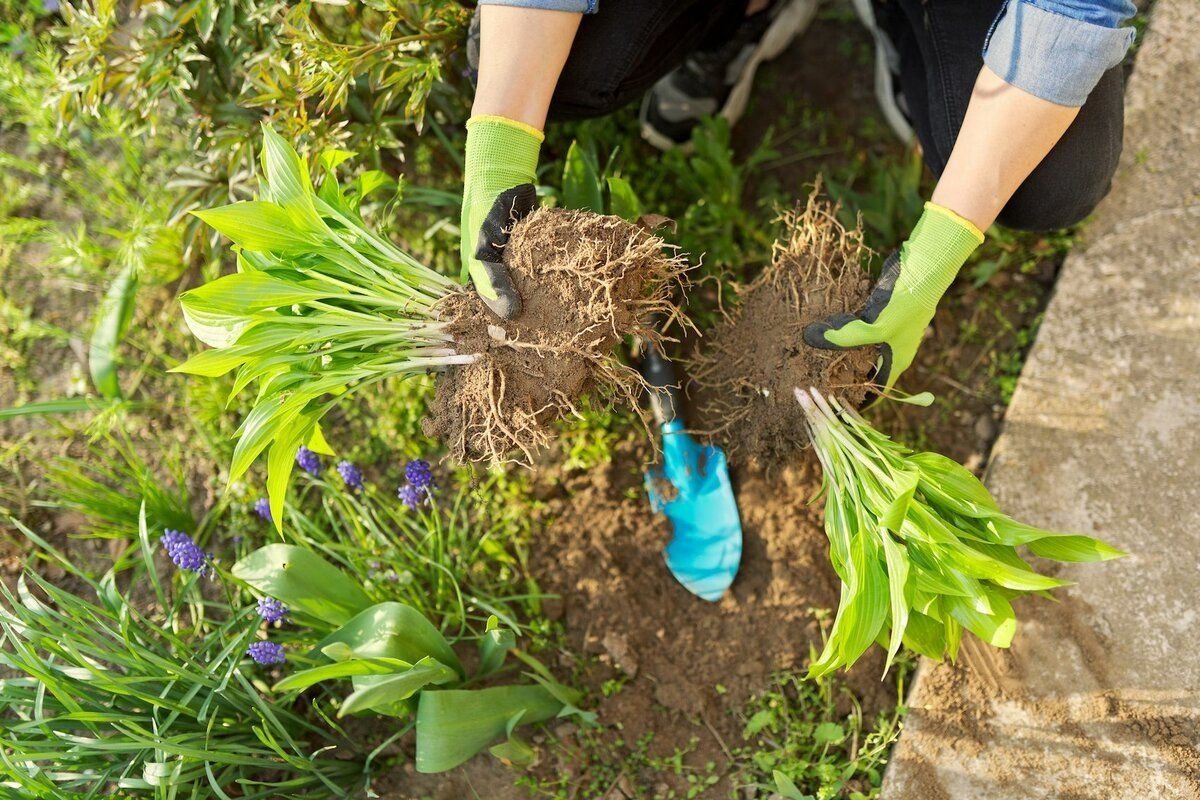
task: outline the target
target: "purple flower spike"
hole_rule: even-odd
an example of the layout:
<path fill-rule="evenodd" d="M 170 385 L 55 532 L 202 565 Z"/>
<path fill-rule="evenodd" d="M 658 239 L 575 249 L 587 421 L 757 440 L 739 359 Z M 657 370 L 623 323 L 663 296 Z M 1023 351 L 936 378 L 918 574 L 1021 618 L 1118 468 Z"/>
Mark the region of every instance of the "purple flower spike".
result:
<path fill-rule="evenodd" d="M 247 653 L 257 664 L 266 665 L 281 664 L 285 662 L 286 658 L 283 646 L 277 643 L 268 641 L 257 641 L 248 646 Z"/>
<path fill-rule="evenodd" d="M 430 466 L 428 462 L 422 459 L 416 459 L 409 462 L 405 469 L 405 476 L 407 480 L 415 489 L 422 490 L 428 490 L 432 488 L 434 482 Z"/>
<path fill-rule="evenodd" d="M 362 488 L 363 484 L 363 475 L 361 470 L 354 464 L 345 460 L 343 460 L 338 463 L 336 468 L 347 487 L 353 490 L 358 490 Z"/>
<path fill-rule="evenodd" d="M 259 600 L 256 610 L 259 616 L 268 624 L 273 624 L 285 620 L 289 615 L 289 610 L 287 606 L 278 600 L 270 597 L 264 597 Z"/>
<path fill-rule="evenodd" d="M 397 495 L 404 505 L 412 510 L 416 510 L 426 495 L 426 492 L 410 484 L 405 484 L 398 489 Z"/>
<path fill-rule="evenodd" d="M 296 464 L 306 472 L 314 476 L 319 475 L 322 469 L 321 461 L 317 454 L 306 447 L 302 445 L 298 450 L 296 456 Z"/>
<path fill-rule="evenodd" d="M 266 498 L 260 498 L 255 503 L 253 507 L 254 512 L 263 520 L 269 522 L 273 522 L 273 518 L 269 500 Z"/>
<path fill-rule="evenodd" d="M 164 531 L 160 540 L 167 554 L 175 565 L 180 569 L 191 571 L 203 576 L 207 574 L 209 570 L 208 556 L 200 548 L 187 534 L 169 529 Z"/>

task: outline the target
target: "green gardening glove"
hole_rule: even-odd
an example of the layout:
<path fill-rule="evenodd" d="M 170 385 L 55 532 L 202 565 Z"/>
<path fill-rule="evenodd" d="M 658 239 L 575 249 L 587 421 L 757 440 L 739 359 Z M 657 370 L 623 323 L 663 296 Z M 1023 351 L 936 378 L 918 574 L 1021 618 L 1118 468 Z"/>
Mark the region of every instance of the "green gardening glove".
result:
<path fill-rule="evenodd" d="M 464 281 L 468 273 L 479 295 L 494 313 L 503 319 L 512 319 L 521 312 L 521 300 L 504 265 L 502 252 L 513 223 L 532 211 L 536 204 L 536 193 L 533 185 L 543 134 L 531 126 L 499 116 L 475 116 L 468 121 L 460 231 L 460 246 Z"/>
<path fill-rule="evenodd" d="M 806 326 L 802 336 L 807 344 L 822 349 L 843 349 L 871 345 L 879 345 L 880 359 L 871 378 L 876 385 L 890 389 L 897 379 L 911 364 L 940 300 L 969 256 L 983 241 L 983 234 L 972 224 L 948 209 L 926 202 L 924 212 L 907 241 L 886 260 L 879 280 L 869 296 L 865 306 L 858 314 L 843 313 Z"/>

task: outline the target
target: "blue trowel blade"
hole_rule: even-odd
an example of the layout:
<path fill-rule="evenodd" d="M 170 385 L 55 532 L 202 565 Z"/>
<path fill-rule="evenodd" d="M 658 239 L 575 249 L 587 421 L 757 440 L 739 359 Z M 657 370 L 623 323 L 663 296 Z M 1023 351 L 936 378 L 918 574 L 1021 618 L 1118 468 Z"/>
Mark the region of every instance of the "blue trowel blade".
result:
<path fill-rule="evenodd" d="M 646 484 L 653 508 L 665 514 L 671 522 L 674 534 L 664 551 L 667 566 L 684 587 L 705 600 L 718 601 L 732 583 L 739 567 L 742 548 L 742 531 L 725 455 L 720 448 L 700 444 L 683 431 L 681 422 L 673 421 L 663 425 L 663 465 L 646 473 Z"/>

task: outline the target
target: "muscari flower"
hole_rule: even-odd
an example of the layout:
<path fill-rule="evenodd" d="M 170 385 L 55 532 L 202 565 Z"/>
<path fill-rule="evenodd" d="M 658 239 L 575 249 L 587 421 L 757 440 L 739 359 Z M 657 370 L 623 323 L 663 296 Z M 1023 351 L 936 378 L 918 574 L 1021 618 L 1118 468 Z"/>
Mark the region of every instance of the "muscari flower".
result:
<path fill-rule="evenodd" d="M 298 450 L 296 456 L 296 464 L 302 469 L 312 475 L 319 475 L 321 471 L 322 467 L 321 461 L 317 454 L 312 451 L 308 448 L 302 445 Z"/>
<path fill-rule="evenodd" d="M 263 520 L 269 522 L 273 522 L 273 518 L 269 500 L 266 498 L 260 498 L 255 503 L 253 507 L 254 512 Z"/>
<path fill-rule="evenodd" d="M 191 571 L 203 576 L 209 571 L 208 557 L 204 552 L 187 534 L 176 530 L 166 529 L 162 535 L 160 540 L 167 554 L 175 565 L 180 569 Z"/>
<path fill-rule="evenodd" d="M 278 600 L 270 597 L 264 597 L 259 600 L 256 610 L 258 614 L 263 620 L 269 624 L 273 624 L 285 620 L 289 615 L 289 610 L 287 606 Z"/>
<path fill-rule="evenodd" d="M 410 484 L 406 484 L 398 488 L 397 496 L 403 504 L 412 510 L 416 510 L 426 495 L 426 492 Z"/>
<path fill-rule="evenodd" d="M 281 664 L 285 662 L 286 658 L 283 646 L 277 643 L 263 640 L 252 643 L 247 650 L 247 655 L 257 663 L 263 665 Z"/>
<path fill-rule="evenodd" d="M 362 488 L 363 484 L 363 475 L 361 470 L 354 464 L 346 460 L 343 460 L 337 463 L 336 469 L 347 487 L 353 490 L 358 490 Z"/>
<path fill-rule="evenodd" d="M 427 490 L 433 487 L 433 478 L 430 466 L 428 462 L 422 459 L 416 459 L 411 461 L 406 465 L 405 472 L 405 476 L 408 482 L 417 490 Z"/>

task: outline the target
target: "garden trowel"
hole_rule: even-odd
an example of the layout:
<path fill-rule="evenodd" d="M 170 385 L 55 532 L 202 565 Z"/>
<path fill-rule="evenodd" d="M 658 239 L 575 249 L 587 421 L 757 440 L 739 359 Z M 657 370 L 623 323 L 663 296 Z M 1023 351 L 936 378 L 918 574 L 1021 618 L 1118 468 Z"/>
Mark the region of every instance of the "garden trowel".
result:
<path fill-rule="evenodd" d="M 663 552 L 667 566 L 679 582 L 692 593 L 706 600 L 717 601 L 732 583 L 739 567 L 742 548 L 742 530 L 724 452 L 718 447 L 701 444 L 686 432 L 680 413 L 678 387 L 671 364 L 649 342 L 643 342 L 640 370 L 650 386 L 649 397 L 653 414 L 662 434 L 662 465 L 646 471 L 645 482 L 653 510 L 665 514 L 671 523 L 674 535 Z"/>

